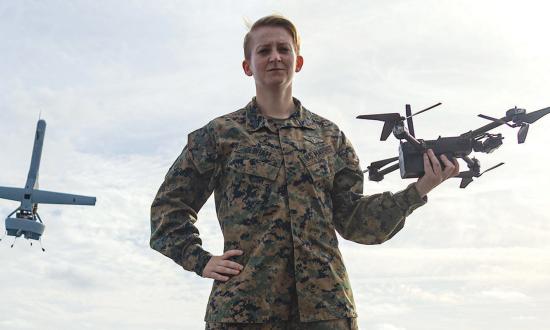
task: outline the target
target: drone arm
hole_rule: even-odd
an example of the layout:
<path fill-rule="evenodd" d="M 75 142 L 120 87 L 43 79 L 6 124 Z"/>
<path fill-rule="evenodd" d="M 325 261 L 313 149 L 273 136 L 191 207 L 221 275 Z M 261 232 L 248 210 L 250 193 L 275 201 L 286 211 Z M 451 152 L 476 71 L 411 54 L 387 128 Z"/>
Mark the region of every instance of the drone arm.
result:
<path fill-rule="evenodd" d="M 378 168 L 369 168 L 368 173 L 369 171 L 369 180 L 372 181 L 378 182 L 383 180 L 385 175 L 399 169 L 399 164 L 395 164 L 391 166 L 382 170 L 378 170 Z"/>
<path fill-rule="evenodd" d="M 471 138 L 476 138 L 482 136 L 487 132 L 506 123 L 511 119 L 506 116 L 501 118 L 497 121 L 493 121 L 475 130 L 462 134 L 461 136 L 465 136 L 471 134 Z"/>
<path fill-rule="evenodd" d="M 371 163 L 367 170 L 363 171 L 363 173 L 368 172 L 369 174 L 369 180 L 378 182 L 383 180 L 385 174 L 387 174 L 399 168 L 399 164 L 395 164 L 387 168 L 380 170 L 383 167 L 395 161 L 399 160 L 399 157 L 392 157 L 384 160 L 376 161 Z"/>
<path fill-rule="evenodd" d="M 467 164 L 469 168 L 475 165 L 473 164 L 475 163 L 471 158 L 467 156 L 463 156 L 462 158 Z"/>
<path fill-rule="evenodd" d="M 398 169 L 399 169 L 400 166 L 399 163 L 388 167 L 382 170 L 378 171 L 378 173 L 382 175 L 382 176 L 392 172 Z"/>
<path fill-rule="evenodd" d="M 407 132 L 405 132 L 405 139 L 413 145 L 419 152 L 423 153 L 425 150 L 425 146 L 419 141 L 414 137 Z"/>
<path fill-rule="evenodd" d="M 479 176 L 480 170 L 480 164 L 479 160 L 475 158 L 471 158 L 467 156 L 463 156 L 462 159 L 466 162 L 469 169 L 469 171 L 472 175 L 473 176 Z"/>
<path fill-rule="evenodd" d="M 394 127 L 393 132 L 395 137 L 400 140 L 404 139 L 410 143 L 415 149 L 421 153 L 425 152 L 425 145 L 408 132 L 404 127 L 404 125 L 398 125 Z"/>

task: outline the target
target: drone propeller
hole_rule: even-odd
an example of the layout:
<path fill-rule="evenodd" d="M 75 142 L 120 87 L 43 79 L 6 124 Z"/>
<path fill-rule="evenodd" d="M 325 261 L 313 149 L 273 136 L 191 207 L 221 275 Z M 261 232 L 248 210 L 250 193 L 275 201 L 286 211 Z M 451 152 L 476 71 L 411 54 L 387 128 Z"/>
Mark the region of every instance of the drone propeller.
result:
<path fill-rule="evenodd" d="M 518 132 L 517 137 L 518 144 L 521 144 L 525 142 L 528 132 L 529 128 L 529 124 L 539 119 L 546 114 L 550 113 L 550 107 L 525 115 L 526 116 L 518 120 L 517 119 L 517 123 L 511 124 L 503 120 L 480 114 L 478 116 L 485 119 L 493 121 L 500 124 L 504 124 L 512 128 L 520 126 L 520 128 Z M 527 117 L 534 114 L 536 114 L 535 116 Z"/>
<path fill-rule="evenodd" d="M 379 114 L 365 115 L 360 115 L 355 118 L 359 119 L 363 119 L 376 120 L 388 122 L 387 121 L 395 122 L 405 119 L 398 113 L 387 113 L 383 114 Z"/>
<path fill-rule="evenodd" d="M 385 141 L 390 135 L 395 124 L 405 119 L 398 113 L 388 113 L 384 114 L 360 115 L 355 118 L 362 119 L 384 121 L 384 124 L 380 139 L 381 141 Z"/>
<path fill-rule="evenodd" d="M 460 188 L 466 188 L 472 181 L 473 183 L 473 179 L 470 175 L 470 177 L 466 177 L 462 178 L 460 185 Z"/>
<path fill-rule="evenodd" d="M 464 188 L 469 185 L 473 181 L 473 177 L 480 177 L 485 173 L 503 165 L 504 165 L 504 162 L 502 162 L 478 174 L 473 173 L 473 171 L 471 170 L 461 172 L 455 177 L 462 178 L 460 185 L 460 188 Z"/>
<path fill-rule="evenodd" d="M 536 121 L 546 115 L 550 113 L 550 107 L 547 107 L 524 115 L 523 118 L 521 118 L 523 122 L 530 124 L 534 123 Z"/>
<path fill-rule="evenodd" d="M 502 124 L 504 124 L 510 127 L 514 127 L 514 126 L 503 120 L 491 117 L 486 115 L 480 114 L 478 114 L 478 118 L 479 117 L 496 122 Z"/>
<path fill-rule="evenodd" d="M 521 127 L 518 132 L 518 144 L 521 144 L 525 142 L 529 128 L 529 124 L 536 122 L 537 120 L 550 113 L 550 107 L 547 107 L 521 116 L 517 123 L 521 125 Z"/>
<path fill-rule="evenodd" d="M 502 162 L 498 164 L 480 173 L 479 176 L 476 177 L 478 177 L 482 175 L 487 172 L 497 168 L 505 164 L 503 163 L 505 162 Z"/>
<path fill-rule="evenodd" d="M 472 178 L 474 176 L 471 170 L 467 170 L 469 171 L 463 171 L 461 172 L 457 175 L 454 177 L 461 178 Z"/>
<path fill-rule="evenodd" d="M 438 106 L 442 104 L 441 102 L 438 103 L 433 105 L 417 112 L 405 118 L 409 118 L 422 113 L 427 111 Z"/>
<path fill-rule="evenodd" d="M 372 162 L 370 166 L 367 167 L 367 170 L 363 171 L 363 173 L 369 172 L 369 170 L 374 169 L 379 169 L 399 159 L 399 157 L 393 157 L 391 158 L 390 158 L 378 161 Z"/>
<path fill-rule="evenodd" d="M 406 113 L 407 127 L 409 132 L 411 136 L 415 137 L 415 133 L 414 129 L 412 116 L 412 112 L 410 104 L 406 104 Z"/>
<path fill-rule="evenodd" d="M 441 102 L 426 108 L 406 117 L 401 116 L 399 113 L 388 113 L 378 114 L 364 115 L 360 115 L 355 118 L 359 119 L 363 119 L 374 120 L 389 122 L 396 122 L 401 121 L 419 114 L 429 110 L 433 108 L 442 104 Z"/>
<path fill-rule="evenodd" d="M 407 120 L 408 122 L 408 127 L 412 129 L 412 120 L 409 119 L 414 116 L 420 114 L 442 104 L 441 102 L 436 104 L 410 115 L 407 112 L 407 117 L 403 117 L 398 113 L 372 114 L 373 115 L 360 115 L 355 118 L 359 119 L 376 120 L 380 121 L 384 121 L 384 124 L 381 135 L 380 140 L 383 141 L 387 140 L 392 131 L 394 126 L 398 123 Z M 414 127 L 413 132 L 414 134 Z"/>
<path fill-rule="evenodd" d="M 386 121 L 388 122 L 385 122 L 383 127 L 380 139 L 382 141 L 386 141 L 393 129 L 393 128 L 397 122 L 392 122 Z"/>
<path fill-rule="evenodd" d="M 525 142 L 529 128 L 529 124 L 527 123 L 523 123 L 525 124 L 522 124 L 520 129 L 519 129 L 517 137 L 518 137 L 518 144 L 521 144 Z"/>

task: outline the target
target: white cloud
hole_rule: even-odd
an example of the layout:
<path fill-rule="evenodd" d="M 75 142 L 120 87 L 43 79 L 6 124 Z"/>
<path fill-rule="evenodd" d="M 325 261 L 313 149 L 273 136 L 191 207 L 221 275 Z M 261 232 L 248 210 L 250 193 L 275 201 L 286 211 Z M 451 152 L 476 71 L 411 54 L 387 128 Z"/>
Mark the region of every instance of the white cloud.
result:
<path fill-rule="evenodd" d="M 405 330 L 408 328 L 404 327 L 400 327 L 387 323 L 383 323 L 383 324 L 378 325 L 374 328 L 376 329 L 379 330 Z"/>
<path fill-rule="evenodd" d="M 443 106 L 416 118 L 415 125 L 420 137 L 435 138 L 441 134 L 458 134 L 487 122 L 475 116 L 480 113 L 498 117 L 514 104 L 532 111 L 549 105 L 550 48 L 546 41 L 548 3 L 541 1 L 428 1 L 421 4 L 405 1 L 377 3 L 324 1 L 216 2 L 140 1 L 114 3 L 105 1 L 70 3 L 52 0 L 46 4 L 22 1 L 0 3 L 1 70 L 0 93 L 0 186 L 22 186 L 28 170 L 35 124 L 39 111 L 48 123 L 39 183 L 44 189 L 91 195 L 99 198 L 96 207 L 40 206 L 39 211 L 47 226 L 44 238 L 46 253 L 20 239 L 10 250 L 11 238 L 0 242 L 2 307 L 0 311 L 0 329 L 65 329 L 76 323 L 85 329 L 138 329 L 201 328 L 211 282 L 186 271 L 148 247 L 150 203 L 168 168 L 184 146 L 187 134 L 215 117 L 246 104 L 253 93 L 253 83 L 240 72 L 243 15 L 255 19 L 277 10 L 295 20 L 302 34 L 306 65 L 295 81 L 295 93 L 309 109 L 337 122 L 354 144 L 365 168 L 370 162 L 396 154 L 397 141 L 378 142 L 381 124 L 353 119 L 363 113 L 402 112 L 406 102 L 417 110 L 442 100 Z M 504 160 L 506 165 L 481 177 L 465 190 L 457 189 L 458 181 L 447 182 L 430 194 L 429 203 L 408 218 L 404 231 L 382 246 L 362 246 L 348 242 L 340 242 L 359 310 L 361 328 L 385 329 L 547 329 L 550 286 L 550 225 L 546 202 L 550 177 L 547 173 L 546 133 L 550 127 L 550 119 L 543 118 L 531 127 L 527 144 L 516 146 L 514 130 L 502 127 L 506 143 L 492 154 L 479 156 L 484 168 Z M 219 254 L 224 246 L 211 199 L 199 214 L 198 226 L 206 249 Z M 365 193 L 400 190 L 406 184 L 395 173 L 379 183 L 365 182 Z M 0 214 L 8 215 L 18 204 L 1 200 Z"/>
<path fill-rule="evenodd" d="M 522 303 L 527 303 L 533 300 L 528 296 L 523 293 L 511 290 L 504 290 L 494 289 L 487 291 L 481 291 L 481 296 L 492 298 L 505 302 Z"/>

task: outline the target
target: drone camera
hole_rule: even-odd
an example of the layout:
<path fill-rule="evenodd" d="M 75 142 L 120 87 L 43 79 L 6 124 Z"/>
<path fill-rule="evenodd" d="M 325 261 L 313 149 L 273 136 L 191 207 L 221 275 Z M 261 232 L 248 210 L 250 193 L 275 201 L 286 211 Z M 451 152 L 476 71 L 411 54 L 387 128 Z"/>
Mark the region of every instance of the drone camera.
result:
<path fill-rule="evenodd" d="M 481 142 L 480 143 L 479 148 L 474 148 L 474 150 L 486 153 L 490 153 L 497 149 L 503 144 L 502 140 L 503 140 L 502 134 L 498 134 L 493 136 L 489 136 L 485 141 Z"/>

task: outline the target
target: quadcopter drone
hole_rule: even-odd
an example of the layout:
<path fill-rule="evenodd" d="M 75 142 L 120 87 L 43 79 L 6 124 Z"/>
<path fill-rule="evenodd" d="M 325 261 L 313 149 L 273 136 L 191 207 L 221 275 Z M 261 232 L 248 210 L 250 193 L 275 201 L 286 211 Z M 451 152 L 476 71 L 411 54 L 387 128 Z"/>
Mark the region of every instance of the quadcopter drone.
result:
<path fill-rule="evenodd" d="M 523 109 L 515 107 L 506 111 L 505 116 L 499 119 L 481 114 L 477 115 L 492 122 L 475 130 L 467 132 L 458 136 L 448 137 L 440 137 L 435 140 L 427 140 L 417 139 L 415 135 L 412 117 L 441 105 L 441 102 L 434 105 L 412 114 L 410 105 L 406 104 L 406 116 L 404 117 L 397 113 L 374 114 L 357 116 L 358 119 L 363 119 L 383 121 L 384 123 L 380 140 L 385 142 L 391 133 L 400 141 L 399 156 L 373 162 L 364 172 L 368 172 L 369 180 L 377 182 L 383 180 L 385 175 L 400 168 L 401 178 L 417 178 L 424 175 L 423 155 L 428 149 L 432 149 L 436 156 L 445 155 L 448 159 L 455 158 L 462 158 L 470 169 L 459 173 L 456 177 L 461 178 L 460 188 L 464 188 L 472 182 L 474 177 L 479 177 L 486 172 L 494 169 L 504 164 L 502 162 L 481 172 L 480 162 L 474 157 L 470 158 L 468 155 L 473 152 L 491 153 L 502 145 L 504 137 L 500 133 L 492 134 L 487 132 L 504 124 L 513 128 L 518 127 L 517 140 L 519 144 L 525 143 L 530 124 L 550 113 L 550 107 L 528 113 Z M 389 165 L 397 160 L 397 164 Z M 405 128 L 405 119 L 408 124 Z"/>

